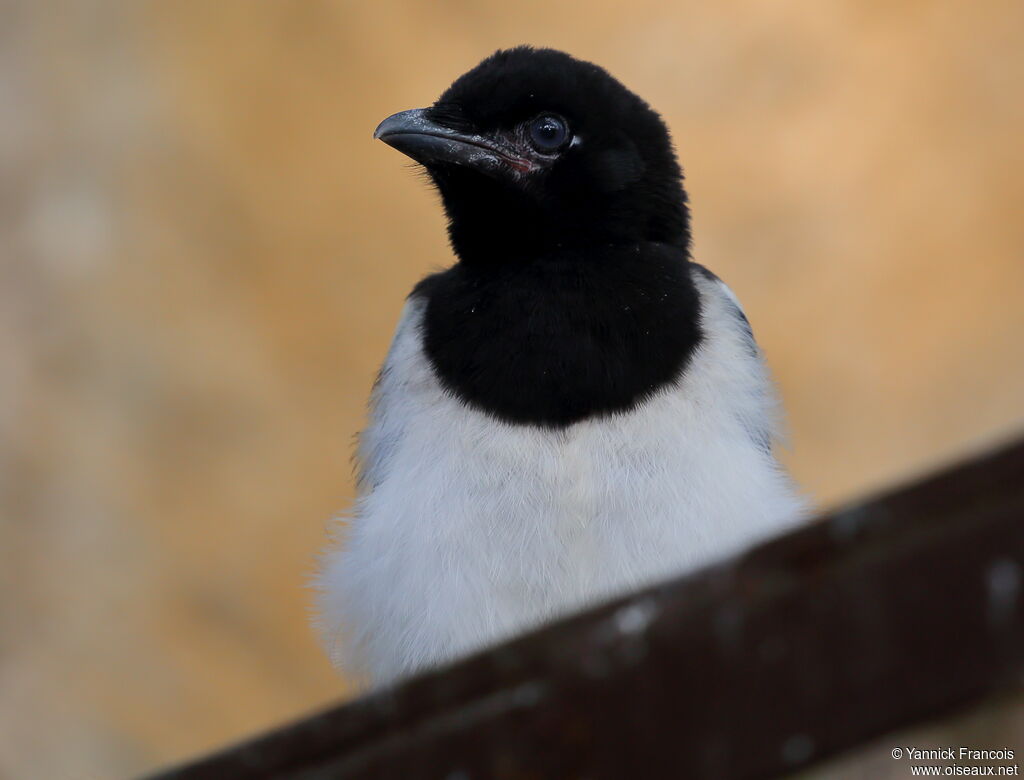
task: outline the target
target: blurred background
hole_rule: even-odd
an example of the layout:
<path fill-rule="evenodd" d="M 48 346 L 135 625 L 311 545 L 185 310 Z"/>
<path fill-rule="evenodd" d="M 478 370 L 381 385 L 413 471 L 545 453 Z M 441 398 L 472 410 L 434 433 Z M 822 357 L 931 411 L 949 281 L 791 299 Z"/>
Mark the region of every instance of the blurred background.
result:
<path fill-rule="evenodd" d="M 290 0 L 0 2 L 0 777 L 91 778 L 129 775 L 215 747 L 348 695 L 308 628 L 309 580 L 328 520 L 352 499 L 351 444 L 405 295 L 421 276 L 451 262 L 436 198 L 398 153 L 370 139 L 375 123 L 394 111 L 429 104 L 450 81 L 496 48 L 523 43 L 554 46 L 602 64 L 661 111 L 673 130 L 693 201 L 696 258 L 727 280 L 743 300 L 789 410 L 791 470 L 821 507 L 849 500 L 1024 431 L 1024 5 L 1018 0 L 884 0 L 592 4 Z"/>

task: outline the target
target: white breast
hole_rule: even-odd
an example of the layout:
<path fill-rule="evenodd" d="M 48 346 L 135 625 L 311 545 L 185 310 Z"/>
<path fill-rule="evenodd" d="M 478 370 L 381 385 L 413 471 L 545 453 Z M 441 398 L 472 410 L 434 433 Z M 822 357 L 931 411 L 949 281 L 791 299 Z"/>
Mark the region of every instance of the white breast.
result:
<path fill-rule="evenodd" d="M 419 344 L 424 301 L 409 300 L 375 391 L 370 423 L 361 440 L 362 491 L 352 518 L 342 523 L 338 548 L 326 554 L 318 583 L 320 625 L 334 660 L 350 674 L 358 670 L 379 684 L 459 655 L 610 595 L 700 566 L 733 553 L 802 519 L 805 505 L 764 444 L 774 433 L 775 401 L 763 363 L 750 338 L 731 292 L 719 281 L 694 274 L 701 296 L 705 338 L 681 379 L 631 412 L 575 424 L 562 431 L 506 424 L 463 404 L 441 388 Z"/>

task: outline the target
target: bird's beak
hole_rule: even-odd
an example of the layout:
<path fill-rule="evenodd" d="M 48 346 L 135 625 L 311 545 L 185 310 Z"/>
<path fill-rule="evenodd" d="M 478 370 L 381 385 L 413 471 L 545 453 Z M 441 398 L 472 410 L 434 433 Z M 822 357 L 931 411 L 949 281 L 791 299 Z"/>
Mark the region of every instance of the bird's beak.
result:
<path fill-rule="evenodd" d="M 525 170 L 529 163 L 501 147 L 496 140 L 482 135 L 459 132 L 429 119 L 427 109 L 414 109 L 397 113 L 387 118 L 379 124 L 374 133 L 374 138 L 382 141 L 420 163 L 448 163 L 472 168 L 491 175 L 511 167 L 518 170 Z"/>

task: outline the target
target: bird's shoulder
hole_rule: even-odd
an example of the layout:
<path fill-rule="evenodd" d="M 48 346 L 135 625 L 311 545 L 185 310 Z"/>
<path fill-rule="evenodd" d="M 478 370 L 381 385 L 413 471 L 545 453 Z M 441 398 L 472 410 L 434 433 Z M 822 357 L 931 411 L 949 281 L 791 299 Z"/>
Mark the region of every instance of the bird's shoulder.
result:
<path fill-rule="evenodd" d="M 706 267 L 698 263 L 690 261 L 691 275 L 702 298 L 712 297 L 719 300 L 736 321 L 745 339 L 749 342 L 752 349 L 756 352 L 757 348 L 751 324 L 737 295 L 720 277 Z"/>
<path fill-rule="evenodd" d="M 771 453 L 773 439 L 780 437 L 781 427 L 778 404 L 762 353 L 754 337 L 750 323 L 736 294 L 722 279 L 702 265 L 691 263 L 691 273 L 701 299 L 702 319 L 705 341 L 702 357 L 693 368 L 696 373 L 714 377 L 715 394 L 719 401 L 727 403 L 736 417 L 742 419 L 750 437 L 760 449 Z"/>
<path fill-rule="evenodd" d="M 361 492 L 372 491 L 386 472 L 392 456 L 403 436 L 410 417 L 416 414 L 416 408 L 411 398 L 415 386 L 430 383 L 430 377 L 421 355 L 420 338 L 425 300 L 421 297 L 410 294 L 403 307 L 387 355 L 375 379 L 370 399 L 367 425 L 359 435 L 356 457 L 356 479 Z"/>

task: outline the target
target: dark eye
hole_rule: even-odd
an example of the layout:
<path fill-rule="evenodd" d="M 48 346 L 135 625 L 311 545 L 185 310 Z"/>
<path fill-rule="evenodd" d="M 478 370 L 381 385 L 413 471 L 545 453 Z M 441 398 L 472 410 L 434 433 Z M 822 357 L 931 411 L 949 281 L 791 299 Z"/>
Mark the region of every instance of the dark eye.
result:
<path fill-rule="evenodd" d="M 559 150 L 569 139 L 569 131 L 565 122 L 556 116 L 544 115 L 533 120 L 529 127 L 530 140 L 535 148 L 542 153 L 549 153 Z"/>

